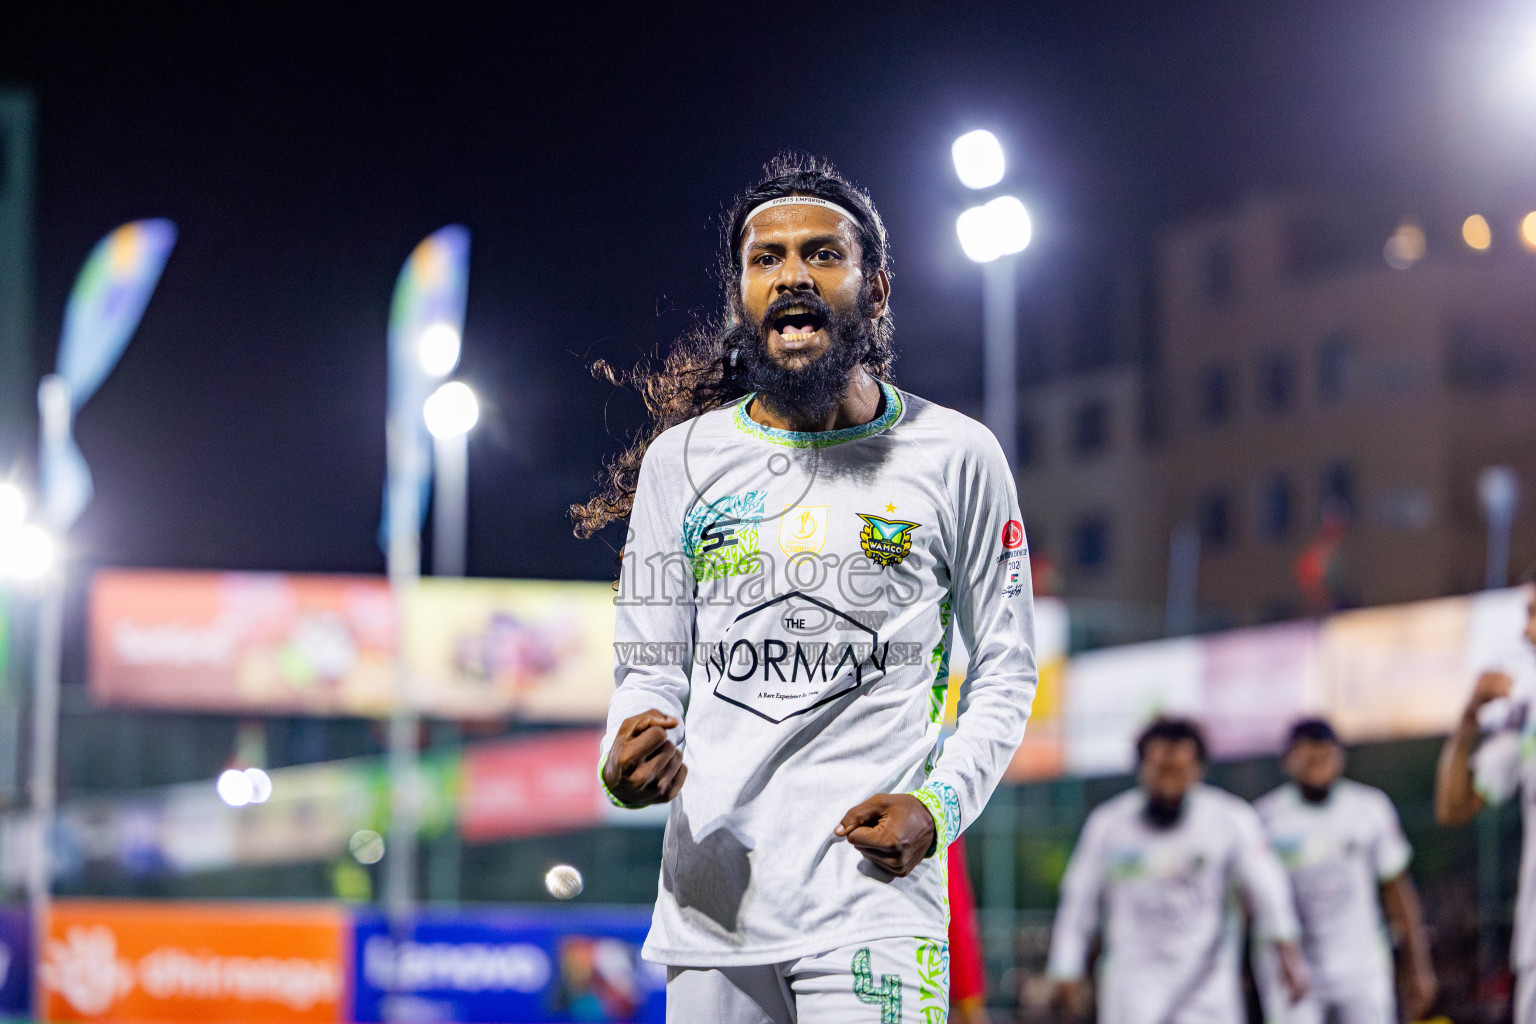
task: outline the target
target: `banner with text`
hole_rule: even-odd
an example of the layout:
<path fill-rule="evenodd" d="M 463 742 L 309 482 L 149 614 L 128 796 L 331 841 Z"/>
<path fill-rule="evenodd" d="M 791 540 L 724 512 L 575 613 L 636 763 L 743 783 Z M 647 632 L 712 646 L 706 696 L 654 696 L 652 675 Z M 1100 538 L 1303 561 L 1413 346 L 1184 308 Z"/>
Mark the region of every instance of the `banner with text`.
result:
<path fill-rule="evenodd" d="M 89 682 L 94 698 L 101 704 L 217 712 L 383 716 L 393 707 L 393 663 L 398 635 L 388 585 L 375 577 L 113 570 L 97 573 L 91 590 Z M 408 607 L 406 637 L 417 709 L 427 715 L 455 718 L 518 718 L 555 721 L 601 721 L 612 686 L 612 590 L 603 583 L 425 579 Z"/>

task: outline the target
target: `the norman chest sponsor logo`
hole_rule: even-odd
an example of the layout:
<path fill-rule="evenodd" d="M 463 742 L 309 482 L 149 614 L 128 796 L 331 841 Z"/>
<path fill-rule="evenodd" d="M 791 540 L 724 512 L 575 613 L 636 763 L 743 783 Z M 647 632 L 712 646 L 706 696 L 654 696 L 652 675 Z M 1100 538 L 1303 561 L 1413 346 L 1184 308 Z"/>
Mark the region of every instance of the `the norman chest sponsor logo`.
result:
<path fill-rule="evenodd" d="M 912 545 L 911 533 L 921 525 L 910 521 L 888 519 L 868 514 L 856 513 L 865 524 L 859 535 L 862 550 L 871 561 L 883 567 L 900 564 L 910 552 Z"/>
<path fill-rule="evenodd" d="M 884 677 L 891 656 L 906 657 L 905 648 L 880 639 L 877 629 L 825 602 L 796 590 L 739 614 L 724 637 L 705 651 L 704 669 L 717 697 L 774 723 L 803 714 Z"/>

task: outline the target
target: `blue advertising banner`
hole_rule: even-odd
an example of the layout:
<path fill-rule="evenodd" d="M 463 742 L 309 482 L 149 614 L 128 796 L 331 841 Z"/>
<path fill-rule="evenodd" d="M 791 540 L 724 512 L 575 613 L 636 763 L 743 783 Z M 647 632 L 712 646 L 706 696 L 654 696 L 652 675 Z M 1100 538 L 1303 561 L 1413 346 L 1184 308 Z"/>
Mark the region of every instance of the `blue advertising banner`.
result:
<path fill-rule="evenodd" d="M 650 924 L 648 910 L 570 908 L 557 911 L 520 910 L 423 913 L 408 941 L 395 941 L 384 916 L 364 912 L 357 917 L 353 958 L 353 1021 L 360 1023 L 411 1020 L 472 1024 L 565 1024 L 569 1022 L 603 1022 L 607 1024 L 663 1024 L 665 969 L 640 959 L 639 950 Z"/>
<path fill-rule="evenodd" d="M 29 921 L 25 910 L 15 907 L 0 907 L 0 1020 L 19 1020 L 30 1016 L 31 940 Z"/>

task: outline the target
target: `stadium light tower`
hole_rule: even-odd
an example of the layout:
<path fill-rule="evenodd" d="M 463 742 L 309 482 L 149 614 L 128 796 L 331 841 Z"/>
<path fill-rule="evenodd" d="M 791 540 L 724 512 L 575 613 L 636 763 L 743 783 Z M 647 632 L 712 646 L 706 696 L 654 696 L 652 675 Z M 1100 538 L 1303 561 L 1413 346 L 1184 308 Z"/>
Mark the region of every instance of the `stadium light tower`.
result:
<path fill-rule="evenodd" d="M 960 243 L 967 257 L 983 267 L 984 376 L 983 389 L 983 420 L 1000 442 L 1010 467 L 1016 465 L 1018 388 L 1017 384 L 1016 255 L 1028 247 L 1032 238 L 1032 222 L 1023 202 L 1011 195 L 1003 195 L 963 211 L 955 222 Z M 951 148 L 957 175 L 964 186 L 976 190 L 992 187 L 1002 180 L 1006 166 L 1001 144 L 990 132 L 979 130 L 960 136 Z"/>
<path fill-rule="evenodd" d="M 479 404 L 474 391 L 461 381 L 450 381 L 441 385 L 424 403 L 423 414 L 428 431 L 433 437 L 435 469 L 433 487 L 434 528 L 433 535 L 433 573 L 438 576 L 463 577 L 466 566 L 467 530 L 467 461 L 468 435 L 479 420 Z"/>

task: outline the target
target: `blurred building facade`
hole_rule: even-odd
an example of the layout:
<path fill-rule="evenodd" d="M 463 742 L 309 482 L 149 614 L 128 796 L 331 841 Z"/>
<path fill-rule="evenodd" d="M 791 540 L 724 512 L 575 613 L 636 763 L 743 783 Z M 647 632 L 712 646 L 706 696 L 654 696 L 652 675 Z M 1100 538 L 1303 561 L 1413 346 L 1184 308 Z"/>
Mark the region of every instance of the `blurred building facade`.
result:
<path fill-rule="evenodd" d="M 34 101 L 26 93 L 0 89 L 0 477 L 12 471 L 34 404 L 31 399 L 33 367 L 30 345 L 33 264 L 32 243 Z"/>
<path fill-rule="evenodd" d="M 1251 201 L 1232 214 L 1179 225 L 1158 240 L 1145 313 L 1146 336 L 1097 368 L 1059 373 L 1024 389 L 1019 481 L 1033 543 L 1056 561 L 1062 593 L 1077 603 L 1120 603 L 1137 615 L 1143 633 L 1168 594 L 1169 538 L 1184 523 L 1201 539 L 1196 593 L 1204 624 L 1223 625 L 1275 620 L 1342 606 L 1408 601 L 1477 589 L 1483 583 L 1486 533 L 1475 481 L 1492 463 L 1512 466 L 1528 491 L 1515 520 L 1510 568 L 1517 574 L 1536 554 L 1536 405 L 1525 397 L 1536 373 L 1536 255 L 1520 244 L 1513 217 L 1481 252 L 1462 241 L 1459 216 L 1422 224 L 1361 206 L 1268 199 Z"/>

